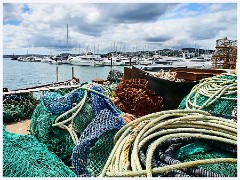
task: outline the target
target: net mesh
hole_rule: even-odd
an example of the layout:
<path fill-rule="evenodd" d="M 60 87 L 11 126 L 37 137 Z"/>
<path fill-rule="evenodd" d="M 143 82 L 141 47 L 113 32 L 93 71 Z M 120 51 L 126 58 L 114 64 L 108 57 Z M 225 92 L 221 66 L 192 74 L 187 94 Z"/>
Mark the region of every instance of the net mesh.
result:
<path fill-rule="evenodd" d="M 197 141 L 193 142 L 184 146 L 179 149 L 178 156 L 179 160 L 185 162 L 198 160 L 216 158 L 234 158 L 234 155 L 225 152 L 213 147 L 211 147 L 205 143 Z M 205 169 L 205 170 L 216 173 L 222 176 L 227 176 L 225 175 L 232 177 L 236 176 L 237 172 L 237 164 L 227 163 L 215 163 L 217 164 L 212 164 L 200 165 L 199 168 Z"/>
<path fill-rule="evenodd" d="M 22 94 L 16 94 L 4 95 L 3 98 L 3 123 L 15 122 L 23 120 L 28 119 L 30 118 L 35 108 L 38 103 L 38 100 L 35 99 L 31 93 L 26 93 Z"/>
<path fill-rule="evenodd" d="M 73 151 L 71 159 L 72 160 L 72 164 L 74 168 L 74 172 L 79 176 L 85 177 L 86 176 L 97 176 L 101 171 L 107 159 L 109 154 L 113 147 L 113 138 L 117 130 L 118 130 L 125 124 L 123 120 L 118 112 L 117 108 L 106 98 L 102 96 L 95 93 L 89 92 L 93 110 L 94 118 L 81 135 L 76 146 Z M 99 92 L 104 92 L 101 88 L 97 86 L 93 86 L 92 89 Z"/>
<path fill-rule="evenodd" d="M 32 115 L 29 129 L 30 133 L 36 137 L 40 142 L 46 144 L 49 150 L 57 154 L 65 163 L 70 164 L 70 157 L 73 149 L 75 145 L 69 133 L 65 129 L 61 129 L 58 127 L 53 127 L 52 125 L 57 117 L 64 112 L 72 108 L 74 103 L 76 103 L 80 101 L 83 95 L 82 91 L 75 92 L 66 94 L 66 92 L 58 90 L 58 92 L 52 92 L 48 93 L 41 99 L 41 103 L 38 104 Z M 73 121 L 73 126 L 75 129 L 79 128 L 78 132 L 80 133 L 87 125 L 91 119 L 92 115 L 91 114 L 91 109 L 89 113 L 89 107 L 86 103 L 78 115 L 77 115 Z M 85 121 L 82 125 L 80 121 Z M 65 117 L 68 118 L 70 114 Z"/>
<path fill-rule="evenodd" d="M 94 146 L 90 148 L 89 154 L 87 158 L 87 164 L 86 168 L 87 174 L 92 177 L 96 177 L 100 175 L 101 171 L 103 168 L 114 145 L 114 135 L 116 134 L 117 130 L 113 130 L 106 133 L 105 133 L 98 138 Z"/>
<path fill-rule="evenodd" d="M 199 89 L 199 91 L 195 91 L 190 92 L 187 96 L 183 99 L 178 108 L 181 109 L 199 109 L 201 106 L 201 110 L 204 110 L 211 113 L 220 115 L 237 117 L 237 90 L 236 92 L 237 85 L 236 80 L 237 82 L 237 76 L 227 75 L 221 74 L 217 80 L 211 78 L 203 79 L 199 84 L 194 87 L 195 89 Z M 231 85 L 232 87 L 227 89 L 221 96 L 217 97 L 220 93 L 216 95 L 214 95 L 215 92 L 221 88 L 222 91 L 227 85 Z M 208 102 L 212 102 L 208 100 L 214 99 L 215 98 L 217 99 L 211 103 L 206 103 Z M 205 91 L 205 93 L 199 93 L 200 90 L 201 92 Z M 208 89 L 209 85 L 213 86 L 209 88 Z M 221 81 L 221 83 L 218 82 Z"/>
<path fill-rule="evenodd" d="M 92 108 L 90 104 L 86 102 L 83 106 L 83 107 L 79 113 L 81 114 L 77 116 L 73 119 L 73 128 L 79 135 L 84 131 L 88 124 L 92 121 L 93 117 L 93 112 Z"/>
<path fill-rule="evenodd" d="M 69 134 L 66 130 L 62 129 L 60 129 L 57 127 L 53 127 L 52 125 L 55 119 L 58 115 L 56 115 L 46 112 L 45 109 L 42 104 L 39 104 L 36 108 L 32 116 L 30 124 L 30 133 L 36 137 L 40 142 L 46 144 L 50 151 L 54 152 L 55 153 L 62 159 L 69 157 L 71 154 L 74 144 Z"/>
<path fill-rule="evenodd" d="M 95 143 L 101 135 L 108 133 L 113 130 L 118 130 L 125 124 L 120 116 L 116 116 L 108 109 L 104 109 L 99 111 L 99 112 L 89 125 L 87 127 L 81 135 L 77 144 L 73 151 L 72 158 L 72 163 L 74 168 L 74 172 L 79 176 L 91 176 L 87 170 L 87 160 L 88 156 L 92 147 L 99 145 Z M 109 150 L 110 150 L 114 147 L 107 141 L 109 140 L 108 136 L 103 136 L 101 140 L 102 142 L 109 143 L 107 146 L 103 146 L 101 150 L 100 149 L 98 150 L 105 153 L 103 157 L 97 157 L 103 159 L 97 163 L 104 162 L 107 160 Z M 94 164 L 95 168 L 99 170 L 98 171 L 91 174 L 95 174 L 101 171 L 101 166 L 98 165 L 100 164 Z M 98 154 L 94 154 L 92 150 L 92 155 L 94 158 Z M 112 134 L 112 138 L 113 136 L 115 134 Z"/>
<path fill-rule="evenodd" d="M 155 92 L 151 90 L 148 89 L 148 81 L 144 79 L 132 79 L 128 80 L 124 80 L 120 82 L 115 91 L 116 99 L 114 103 L 119 109 L 126 113 L 128 113 L 132 114 L 136 116 L 141 116 L 155 112 L 157 112 L 161 110 L 163 106 L 163 99 L 161 96 L 157 96 Z"/>
<path fill-rule="evenodd" d="M 87 98 L 82 108 L 81 109 L 72 120 L 72 127 L 79 138 L 77 146 L 74 143 L 69 133 L 66 129 L 62 129 L 56 126 L 52 126 L 55 122 L 56 118 L 63 113 L 71 109 L 83 99 L 85 93 L 81 90 L 77 90 L 66 94 L 66 92 L 54 92 L 48 93 L 41 99 L 41 103 L 38 104 L 32 116 L 29 131 L 42 143 L 46 144 L 49 150 L 53 152 L 67 164 L 72 164 L 75 172 L 78 176 L 97 176 L 103 167 L 113 146 L 113 138 L 117 130 L 121 128 L 124 124 L 124 122 L 120 115 L 120 111 L 113 105 L 109 99 L 105 97 L 103 88 L 97 85 L 92 85 L 91 89 L 100 93 L 103 95 L 90 91 L 87 94 Z M 70 116 L 75 112 L 73 112 L 63 117 L 67 120 Z M 81 157 L 82 161 L 79 161 L 79 157 Z M 70 126 L 70 122 L 66 124 Z M 99 152 L 105 153 L 103 155 Z"/>
<path fill-rule="evenodd" d="M 38 141 L 34 136 L 30 135 L 20 135 L 12 133 L 6 131 L 5 127 L 3 127 L 3 176 L 6 177 L 74 177 L 75 175 L 56 155 L 49 151 L 47 147 L 43 144 Z"/>
<path fill-rule="evenodd" d="M 108 81 L 112 83 L 119 83 L 123 78 L 123 73 L 118 70 L 111 70 L 108 75 L 107 78 Z"/>

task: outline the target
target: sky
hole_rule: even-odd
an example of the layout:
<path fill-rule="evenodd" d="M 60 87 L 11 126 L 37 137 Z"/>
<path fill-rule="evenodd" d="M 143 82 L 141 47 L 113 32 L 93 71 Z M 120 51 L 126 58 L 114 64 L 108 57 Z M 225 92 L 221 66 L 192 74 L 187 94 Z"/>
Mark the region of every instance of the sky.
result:
<path fill-rule="evenodd" d="M 216 40 L 226 37 L 231 40 L 237 40 L 237 3 L 58 3 L 53 3 L 49 4 L 43 3 L 3 3 L 3 54 L 49 54 L 54 55 L 65 52 L 74 53 L 83 53 L 87 52 L 104 53 L 115 50 L 124 52 L 131 51 L 150 50 L 154 51 L 167 48 L 178 49 L 192 47 L 207 49 L 215 49 Z M 68 39 L 67 36 L 67 24 L 68 26 Z"/>

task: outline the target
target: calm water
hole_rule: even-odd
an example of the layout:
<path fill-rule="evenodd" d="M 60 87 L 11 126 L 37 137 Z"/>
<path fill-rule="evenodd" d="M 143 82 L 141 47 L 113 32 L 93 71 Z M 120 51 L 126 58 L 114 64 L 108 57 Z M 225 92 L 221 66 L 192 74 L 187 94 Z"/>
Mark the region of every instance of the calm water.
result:
<path fill-rule="evenodd" d="M 3 87 L 10 89 L 8 90 L 13 90 L 21 88 L 27 88 L 35 86 L 49 83 L 56 82 L 56 65 L 46 63 L 36 62 L 20 62 L 16 60 L 12 60 L 9 58 L 3 58 Z M 58 80 L 63 81 L 68 80 L 72 78 L 72 67 L 74 67 L 74 76 L 80 79 L 80 82 L 91 82 L 94 78 L 98 77 L 104 79 L 106 79 L 111 68 L 107 66 L 101 67 L 81 66 L 63 65 L 58 65 Z M 124 67 L 121 66 L 113 67 L 113 68 L 121 71 L 122 72 L 124 71 Z"/>

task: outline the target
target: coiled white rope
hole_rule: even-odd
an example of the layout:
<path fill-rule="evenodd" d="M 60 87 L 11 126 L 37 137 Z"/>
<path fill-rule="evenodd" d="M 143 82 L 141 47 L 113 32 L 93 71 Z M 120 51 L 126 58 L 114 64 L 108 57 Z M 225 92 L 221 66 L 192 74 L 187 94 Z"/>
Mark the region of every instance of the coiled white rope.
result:
<path fill-rule="evenodd" d="M 212 140 L 222 142 L 233 145 L 237 145 L 237 124 L 235 121 L 213 116 L 206 112 L 198 110 L 170 110 L 151 114 L 137 119 L 124 126 L 123 128 L 119 130 L 115 137 L 115 145 L 99 177 L 108 176 L 123 177 L 142 176 L 152 176 L 153 174 L 164 173 L 177 169 L 180 169 L 188 167 L 195 167 L 199 165 L 224 162 L 233 163 L 237 162 L 237 158 L 224 158 L 200 160 L 171 165 L 167 165 L 163 167 L 153 168 L 152 170 L 152 160 L 154 152 L 159 145 L 168 139 L 180 137 L 188 137 Z M 139 151 L 145 144 L 150 142 L 146 156 L 146 169 L 142 168 L 139 157 L 138 158 Z"/>
<path fill-rule="evenodd" d="M 220 75 L 209 78 L 202 79 L 199 84 L 195 85 L 187 97 L 185 102 L 186 108 L 187 109 L 199 109 L 199 110 L 203 109 L 217 101 L 219 99 L 235 101 L 237 101 L 237 98 L 231 98 L 226 96 L 231 95 L 236 95 L 237 93 L 237 80 L 232 80 L 221 78 L 221 76 L 228 75 L 230 76 L 230 74 L 221 74 Z M 209 97 L 208 98 L 202 105 L 197 105 L 198 98 L 201 96 Z M 231 76 L 237 76 L 235 75 L 231 74 Z M 193 100 L 190 99 L 193 97 Z"/>

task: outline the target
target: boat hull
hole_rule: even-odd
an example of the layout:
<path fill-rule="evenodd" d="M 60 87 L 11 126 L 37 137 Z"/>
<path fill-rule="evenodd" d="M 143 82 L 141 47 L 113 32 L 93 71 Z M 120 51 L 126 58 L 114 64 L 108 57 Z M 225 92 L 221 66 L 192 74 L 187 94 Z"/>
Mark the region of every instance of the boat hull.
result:
<path fill-rule="evenodd" d="M 143 71 L 133 66 L 132 69 L 127 67 L 124 68 L 124 79 L 141 78 L 148 80 L 149 85 L 149 89 L 155 91 L 157 95 L 163 97 L 164 105 L 163 110 L 167 110 L 174 109 L 178 108 L 179 105 L 182 100 L 191 90 L 198 82 L 176 82 L 162 79 L 151 76 L 145 71 Z"/>

